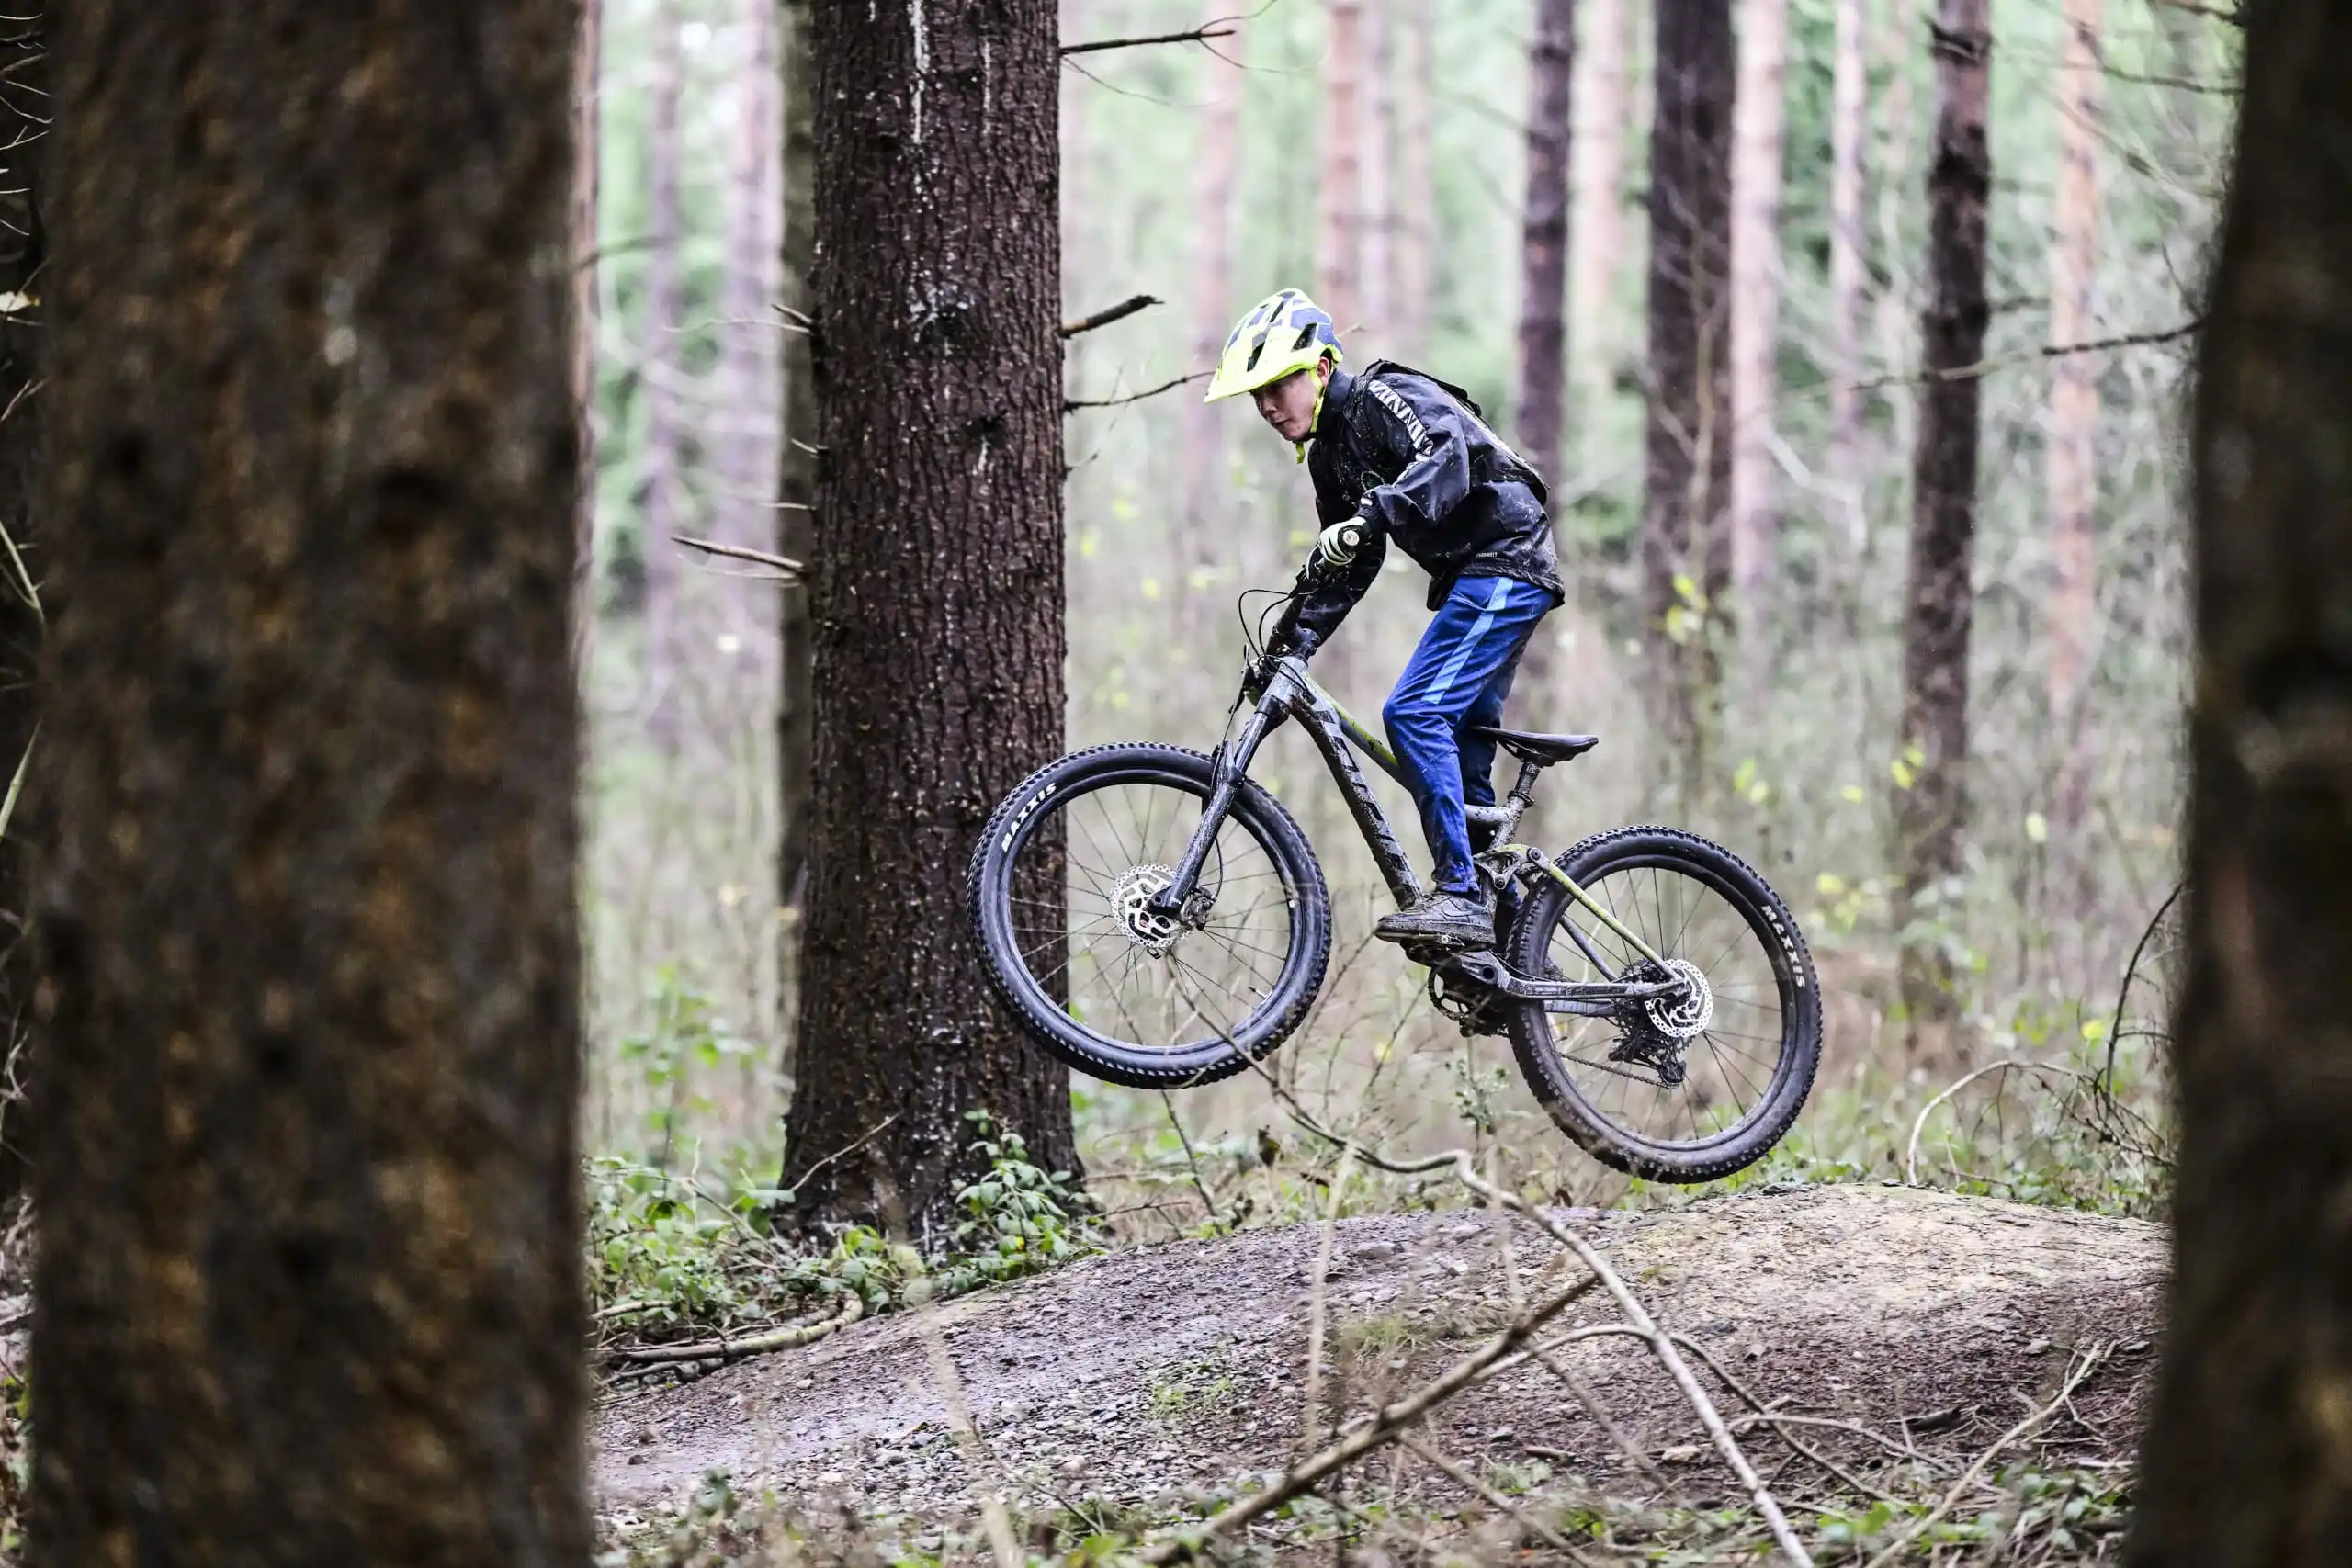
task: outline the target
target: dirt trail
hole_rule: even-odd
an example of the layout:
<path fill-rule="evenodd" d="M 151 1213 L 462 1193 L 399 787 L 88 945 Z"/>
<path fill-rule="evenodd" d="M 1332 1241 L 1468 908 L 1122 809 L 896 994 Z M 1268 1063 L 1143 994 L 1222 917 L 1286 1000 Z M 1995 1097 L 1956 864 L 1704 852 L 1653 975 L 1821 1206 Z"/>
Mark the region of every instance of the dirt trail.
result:
<path fill-rule="evenodd" d="M 736 1365 L 690 1385 L 624 1397 L 599 1415 L 595 1475 L 603 1508 L 620 1524 L 671 1505 L 714 1468 L 787 1499 L 841 1493 L 874 1509 L 919 1514 L 965 1506 L 972 1470 L 955 1442 L 925 1338 L 950 1353 L 992 1464 L 1025 1495 L 1133 1503 L 1284 1463 L 1300 1438 L 1306 1346 L 1321 1231 L 1306 1226 L 1121 1253 L 934 1308 L 861 1324 L 810 1348 Z M 2116 1351 L 2042 1441 L 2053 1460 L 2127 1453 L 2153 1358 L 2166 1256 L 2159 1226 L 1907 1190 L 1840 1185 L 1714 1199 L 1672 1213 L 1576 1216 L 1665 1325 L 1697 1341 L 1762 1399 L 1894 1430 L 1904 1420 L 1955 1449 L 2007 1427 L 2064 1372 L 2067 1348 L 2103 1340 Z M 1511 1290 L 1498 1226 L 1482 1212 L 1360 1218 L 1339 1225 L 1326 1299 L 1339 1356 L 1328 1356 L 1325 1405 L 1393 1397 L 1435 1374 L 1510 1313 Z M 1443 1406 L 1433 1430 L 1458 1455 L 1527 1456 L 1600 1478 L 1623 1463 L 1591 1422 L 1541 1370 L 1521 1369 Z M 1670 1386 L 1632 1342 L 1601 1338 L 1570 1352 L 1611 1411 L 1652 1451 L 1682 1459 L 1698 1428 Z M 1547 1239 L 1521 1221 L 1509 1237 L 1522 1295 L 1570 1277 Z M 1613 1316 L 1598 1292 L 1560 1321 L 1593 1323 Z M 1857 1440 L 1830 1431 L 1827 1447 L 1858 1457 Z"/>

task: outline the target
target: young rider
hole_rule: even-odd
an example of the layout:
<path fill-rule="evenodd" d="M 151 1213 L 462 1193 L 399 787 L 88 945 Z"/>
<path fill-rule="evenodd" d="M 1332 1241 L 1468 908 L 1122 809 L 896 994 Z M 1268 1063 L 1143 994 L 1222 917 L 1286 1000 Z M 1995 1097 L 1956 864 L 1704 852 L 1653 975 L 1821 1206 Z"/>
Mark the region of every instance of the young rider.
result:
<path fill-rule="evenodd" d="M 1276 650 L 1309 649 L 1326 640 L 1376 578 L 1390 540 L 1430 573 L 1432 619 L 1384 708 L 1385 727 L 1418 807 L 1434 863 L 1435 892 L 1378 923 L 1375 934 L 1393 941 L 1439 940 L 1476 946 L 1494 940 L 1494 911 L 1480 898 L 1464 806 L 1493 804 L 1494 743 L 1470 731 L 1498 724 L 1520 657 L 1537 622 L 1564 599 L 1541 477 L 1485 423 L 1476 405 L 1459 389 L 1386 360 L 1349 375 L 1331 319 L 1299 290 L 1285 289 L 1257 305 L 1229 335 L 1206 398 L 1210 402 L 1249 392 L 1267 423 L 1297 446 L 1313 481 L 1321 532 L 1316 556 L 1274 634 Z"/>

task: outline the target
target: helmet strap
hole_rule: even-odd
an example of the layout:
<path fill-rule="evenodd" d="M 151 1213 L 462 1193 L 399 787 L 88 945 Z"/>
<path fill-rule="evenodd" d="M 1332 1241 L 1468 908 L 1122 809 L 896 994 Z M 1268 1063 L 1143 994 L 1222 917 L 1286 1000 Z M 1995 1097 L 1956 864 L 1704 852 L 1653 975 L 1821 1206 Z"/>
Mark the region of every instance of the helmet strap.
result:
<path fill-rule="evenodd" d="M 1330 378 L 1327 376 L 1318 387 L 1317 394 L 1309 425 L 1310 440 L 1318 429 L 1329 391 Z M 1303 441 L 1295 445 L 1295 461 L 1303 465 L 1306 457 L 1306 444 Z M 1318 362 L 1317 368 L 1332 363 L 1328 356 Z"/>

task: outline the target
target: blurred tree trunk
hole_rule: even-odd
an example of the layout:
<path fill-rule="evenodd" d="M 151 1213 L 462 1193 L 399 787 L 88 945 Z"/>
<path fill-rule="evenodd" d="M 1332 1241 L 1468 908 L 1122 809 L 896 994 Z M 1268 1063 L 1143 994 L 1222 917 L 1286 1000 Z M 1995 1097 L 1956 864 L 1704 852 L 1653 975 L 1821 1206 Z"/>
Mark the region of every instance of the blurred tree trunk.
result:
<path fill-rule="evenodd" d="M 13 148 L 0 166 L 0 294 L 31 305 L 0 313 L 0 523 L 11 553 L 0 562 L 0 1211 L 12 1204 L 24 1190 L 32 1152 L 32 1122 L 24 1091 L 30 1064 L 28 1026 L 34 980 L 28 922 L 33 900 L 34 850 L 40 829 L 30 818 L 15 782 L 27 776 L 38 729 L 37 689 L 44 631 L 38 586 L 44 575 L 45 510 L 41 498 L 50 398 L 40 395 L 46 333 L 41 304 L 55 287 L 47 268 L 51 121 L 47 28 L 39 10 L 0 51 L 0 63 L 22 95 L 0 96 L 0 145 Z"/>
<path fill-rule="evenodd" d="M 781 97 L 781 254 L 776 293 L 780 330 L 777 536 L 781 553 L 795 560 L 811 563 L 820 423 L 814 376 L 811 276 L 815 251 L 815 78 L 809 50 L 813 0 L 782 0 L 778 27 Z M 808 884 L 813 729 L 813 621 L 809 588 L 794 584 L 778 591 L 780 629 L 778 921 L 778 979 L 784 1072 L 794 1072 Z"/>
<path fill-rule="evenodd" d="M 1515 443 L 1546 478 L 1559 479 L 1565 397 L 1566 281 L 1576 0 L 1537 0 L 1530 61 L 1530 95 L 1521 265 L 1521 295 L 1518 338 L 1521 396 Z"/>
<path fill-rule="evenodd" d="M 730 152 L 726 266 L 722 294 L 721 402 L 716 412 L 716 468 L 722 499 L 715 530 L 722 538 L 763 549 L 774 548 L 779 412 L 777 298 L 782 246 L 780 78 L 776 50 L 779 0 L 737 0 L 737 33 L 743 41 L 735 54 L 733 144 Z M 754 612 L 764 621 L 771 589 L 751 585 L 736 604 L 748 622 Z"/>
<path fill-rule="evenodd" d="M 604 0 L 581 0 L 572 88 L 575 164 L 571 229 L 574 339 L 573 378 L 581 474 L 577 502 L 573 640 L 574 664 L 584 694 L 593 662 L 597 590 L 594 547 L 596 484 L 595 402 L 597 355 L 594 325 L 598 312 L 599 222 L 601 205 L 601 78 Z"/>
<path fill-rule="evenodd" d="M 2060 757 L 2051 814 L 2069 846 L 2087 813 L 2093 732 L 2086 721 L 2085 700 L 2096 652 L 2095 523 L 2098 496 L 2096 438 L 2099 410 L 2095 356 L 2071 354 L 2052 360 L 2046 479 L 2054 572 L 2049 603 L 2050 634 L 2049 700 Z M 2054 344 L 2082 344 L 2096 336 L 2094 304 L 2100 216 L 2098 178 L 2101 0 L 2064 0 L 2064 28 L 2058 82 L 2060 161 L 2052 210 L 2051 342 Z"/>
<path fill-rule="evenodd" d="M 1366 110 L 1363 130 L 1363 160 L 1361 291 L 1364 318 L 1385 353 L 1394 353 L 1396 309 L 1392 259 L 1396 230 L 1396 136 L 1397 122 L 1394 0 L 1365 0 Z"/>
<path fill-rule="evenodd" d="M 1704 781 L 1704 727 L 1715 687 L 1713 619 L 1730 575 L 1726 512 L 1730 498 L 1731 434 L 1728 372 L 1730 152 L 1736 76 L 1730 0 L 1663 0 L 1655 7 L 1656 48 L 1649 211 L 1651 240 L 1648 310 L 1650 393 L 1645 434 L 1645 495 L 1641 547 L 1653 699 L 1667 745 L 1679 760 L 1686 788 Z"/>
<path fill-rule="evenodd" d="M 1040 1165 L 1075 1169 L 1067 1072 L 1020 1042 L 991 1002 L 967 937 L 960 871 L 992 806 L 1063 748 L 1065 634 L 1057 114 L 1058 39 L 1051 0 L 957 9 L 814 7 L 810 38 L 815 80 L 817 376 L 823 432 L 814 557 L 816 742 L 807 959 L 785 1179 L 805 1226 L 902 1212 L 919 1243 L 945 1243 L 958 1179 L 970 1175 L 967 1112 L 984 1110 L 1024 1136 Z M 908 299 L 931 303 L 910 322 Z"/>
<path fill-rule="evenodd" d="M 1865 164 L 1869 86 L 1865 44 L 1866 0 L 1836 0 L 1833 65 L 1831 220 L 1829 231 L 1831 423 L 1830 476 L 1843 511 L 1849 551 L 1857 559 L 1867 541 L 1868 521 L 1861 488 L 1861 396 L 1867 242 L 1864 227 Z"/>
<path fill-rule="evenodd" d="M 1400 108 L 1396 154 L 1399 220 L 1390 254 L 1396 274 L 1390 295 L 1396 306 L 1395 338 L 1398 355 L 1409 362 L 1424 361 L 1430 351 L 1436 280 L 1434 256 L 1437 214 L 1433 149 L 1435 82 L 1433 0 L 1396 0 L 1403 13 Z"/>
<path fill-rule="evenodd" d="M 1883 74 L 1883 89 L 1871 95 L 1868 117 L 1875 136 L 1870 164 L 1875 175 L 1878 274 L 1883 278 L 1875 290 L 1874 330 L 1881 366 L 1908 367 L 1919 363 L 1919 262 L 1926 249 L 1914 236 L 1914 220 L 1928 184 L 1915 160 L 1916 65 L 1923 56 L 1933 62 L 1932 48 L 1921 48 L 1928 23 L 1907 0 L 1885 0 L 1875 9 L 1869 28 L 1869 50 Z M 1890 415 L 1888 446 L 1897 453 L 1916 446 L 1919 401 L 1915 389 L 1899 384 L 1881 390 Z M 1905 464 L 1885 505 L 1890 514 L 1901 514 L 1908 502 L 1910 473 Z"/>
<path fill-rule="evenodd" d="M 2261 0 L 2247 22 L 2242 123 L 2197 382 L 2195 529 L 2199 673 L 2189 729 L 2192 774 L 2187 990 L 2174 1032 L 2181 1136 L 2174 1209 L 2175 1268 L 2164 1361 L 2125 1561 L 2140 1568 L 2335 1568 L 2352 1537 L 2352 1238 L 2341 1218 L 2352 1178 L 2352 1025 L 2344 1005 L 2352 952 L 2352 495 L 2344 479 L 2352 463 L 2352 10 L 2326 0 Z"/>
<path fill-rule="evenodd" d="M 1194 169 L 1193 337 L 1190 370 L 1213 369 L 1238 311 L 1233 277 L 1232 219 L 1240 160 L 1240 118 L 1246 79 L 1241 70 L 1216 56 L 1240 61 L 1247 39 L 1239 32 L 1221 39 L 1204 63 L 1207 91 L 1199 158 Z M 1231 587 L 1220 580 L 1204 592 L 1192 586 L 1193 572 L 1223 564 L 1230 543 L 1217 537 L 1212 523 L 1230 499 L 1231 477 L 1225 460 L 1223 410 L 1204 404 L 1197 393 L 1187 395 L 1183 419 L 1186 445 L 1184 556 L 1179 587 L 1196 634 L 1202 633 L 1230 596 Z M 1223 20 L 1232 28 L 1230 0 L 1206 0 L 1204 24 Z"/>
<path fill-rule="evenodd" d="M 1328 0 L 1329 39 L 1323 65 L 1322 110 L 1317 190 L 1317 302 L 1331 315 L 1343 340 L 1363 324 L 1360 286 L 1363 194 L 1362 86 L 1365 69 L 1365 45 L 1362 0 Z"/>
<path fill-rule="evenodd" d="M 53 288 L 55 465 L 46 478 L 51 626 L 41 789 L 52 817 L 39 906 L 41 1142 L 30 1561 L 37 1564 L 581 1564 L 588 1560 L 578 1162 L 577 698 L 571 657 L 577 449 L 569 252 L 575 0 L 511 0 L 327 16 L 311 0 L 254 0 L 244 6 L 66 6 L 54 37 L 60 132 Z"/>
<path fill-rule="evenodd" d="M 1573 135 L 1574 186 L 1569 233 L 1572 330 L 1567 333 L 1571 381 L 1580 408 L 1593 410 L 1611 390 L 1618 359 L 1626 346 L 1612 303 L 1627 250 L 1624 206 L 1629 137 L 1634 122 L 1632 61 L 1637 18 L 1634 0 L 1584 0 L 1578 7 L 1583 34 L 1572 95 L 1581 122 Z M 1580 462 L 1590 462 L 1589 452 L 1580 452 Z"/>
<path fill-rule="evenodd" d="M 1901 983 L 1915 1049 L 1932 1049 L 1958 1015 L 1949 949 L 1931 928 L 1958 912 L 1951 890 L 1961 870 L 1968 761 L 1969 649 L 1974 606 L 1973 573 L 1982 379 L 1964 371 L 1980 362 L 1988 321 L 1986 207 L 1991 175 L 1987 130 L 1990 52 L 1989 0 L 1939 0 L 1933 26 L 1937 114 L 1929 171 L 1928 296 L 1921 322 L 1927 385 L 1921 390 L 1904 631 L 1903 755 L 1896 761 L 1897 929 L 1905 932 Z"/>
<path fill-rule="evenodd" d="M 647 312 L 639 354 L 647 407 L 638 507 L 645 584 L 642 670 L 649 733 L 663 750 L 674 750 L 679 737 L 681 549 L 673 540 L 684 523 L 683 368 L 679 350 L 682 321 L 681 102 L 684 88 L 677 0 L 656 0 L 651 16 L 650 123 L 648 143 Z"/>
<path fill-rule="evenodd" d="M 1763 646 L 1762 608 L 1772 577 L 1779 529 L 1774 432 L 1775 360 L 1782 276 L 1780 225 L 1787 113 L 1789 0 L 1742 0 L 1732 195 L 1731 406 L 1734 419 L 1730 518 L 1733 586 L 1751 646 Z"/>

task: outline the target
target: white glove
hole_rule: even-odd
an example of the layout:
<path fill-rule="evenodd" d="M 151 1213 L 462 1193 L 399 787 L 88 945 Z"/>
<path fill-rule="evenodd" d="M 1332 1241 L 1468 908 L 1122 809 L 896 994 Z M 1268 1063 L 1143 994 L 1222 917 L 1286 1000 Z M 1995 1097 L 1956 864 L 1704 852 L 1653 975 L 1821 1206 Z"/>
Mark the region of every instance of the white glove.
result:
<path fill-rule="evenodd" d="M 1343 568 L 1352 562 L 1366 539 L 1368 525 L 1362 517 L 1326 527 L 1320 534 L 1317 548 L 1317 558 L 1331 567 Z"/>

